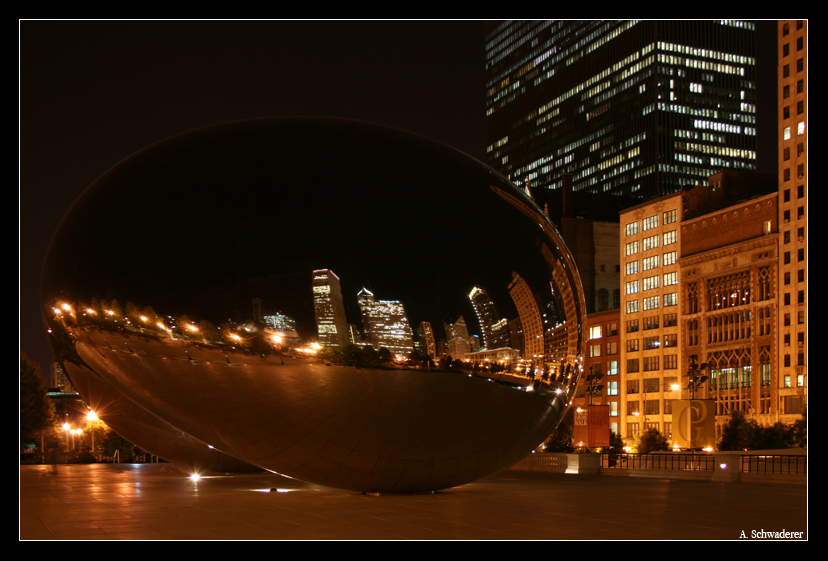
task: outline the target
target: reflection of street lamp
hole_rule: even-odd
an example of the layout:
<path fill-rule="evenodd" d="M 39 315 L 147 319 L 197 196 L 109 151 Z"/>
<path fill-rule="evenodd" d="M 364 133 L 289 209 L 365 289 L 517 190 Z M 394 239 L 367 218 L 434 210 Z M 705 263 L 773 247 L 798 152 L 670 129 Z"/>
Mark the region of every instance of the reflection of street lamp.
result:
<path fill-rule="evenodd" d="M 94 427 L 95 427 L 94 423 L 98 420 L 98 416 L 94 411 L 90 411 L 87 415 L 87 420 L 90 424 L 91 428 L 91 445 L 92 453 L 94 454 L 96 450 L 95 448 L 94 435 Z"/>

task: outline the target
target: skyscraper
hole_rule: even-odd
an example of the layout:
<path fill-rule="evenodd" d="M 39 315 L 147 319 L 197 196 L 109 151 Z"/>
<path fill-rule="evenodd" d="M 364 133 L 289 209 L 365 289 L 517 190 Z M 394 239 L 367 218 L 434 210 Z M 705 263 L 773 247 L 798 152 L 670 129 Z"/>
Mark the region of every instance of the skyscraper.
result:
<path fill-rule="evenodd" d="M 313 290 L 315 315 L 318 328 L 318 341 L 322 346 L 345 347 L 348 343 L 347 322 L 339 278 L 330 270 L 314 270 L 312 286 Z"/>
<path fill-rule="evenodd" d="M 495 327 L 498 323 L 500 319 L 494 304 L 486 291 L 478 287 L 474 287 L 470 293 L 469 298 L 474 308 L 482 331 L 483 339 L 483 347 L 488 349 L 495 348 Z"/>
<path fill-rule="evenodd" d="M 421 341 L 422 351 L 429 356 L 432 360 L 436 360 L 438 358 L 436 342 L 435 339 L 433 329 L 430 322 L 422 321 L 418 329 L 418 337 Z"/>
<path fill-rule="evenodd" d="M 444 328 L 446 335 L 446 354 L 456 360 L 463 360 L 466 354 L 472 351 L 469 340 L 469 336 L 466 323 L 462 315 L 454 313 L 446 316 L 443 321 Z"/>
<path fill-rule="evenodd" d="M 544 352 L 544 330 L 539 307 L 535 297 L 525 280 L 513 271 L 511 284 L 507 287 L 518 311 L 523 332 L 524 343 L 523 352 L 523 358 L 528 359 L 543 356 Z"/>
<path fill-rule="evenodd" d="M 808 135 L 807 126 L 808 104 L 807 91 L 808 69 L 807 42 L 808 20 L 783 20 L 778 22 L 778 108 L 779 220 L 782 243 L 780 247 L 781 258 L 778 269 L 778 283 L 781 293 L 778 312 L 778 331 L 784 343 L 777 352 L 778 368 L 782 385 L 779 391 L 784 422 L 791 422 L 796 419 L 807 400 L 808 314 L 808 213 L 807 209 L 808 191 Z"/>
<path fill-rule="evenodd" d="M 487 163 L 521 186 L 559 188 L 563 172 L 572 173 L 574 189 L 623 195 L 647 196 L 675 192 L 685 185 L 695 185 L 723 169 L 755 170 L 755 24 L 736 20 L 696 21 L 650 21 L 505 21 L 487 33 L 486 56 Z"/>
<path fill-rule="evenodd" d="M 375 349 L 384 348 L 388 349 L 393 356 L 405 358 L 414 350 L 412 331 L 403 304 L 399 301 L 393 301 L 377 300 L 369 290 L 363 288 L 358 294 L 358 300 L 362 315 L 366 339 L 371 340 Z"/>

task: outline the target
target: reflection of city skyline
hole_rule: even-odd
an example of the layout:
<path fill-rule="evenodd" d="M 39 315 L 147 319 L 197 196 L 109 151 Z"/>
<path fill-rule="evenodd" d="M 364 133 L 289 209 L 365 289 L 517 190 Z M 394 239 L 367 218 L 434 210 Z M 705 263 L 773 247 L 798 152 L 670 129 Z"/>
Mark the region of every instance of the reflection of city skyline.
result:
<path fill-rule="evenodd" d="M 467 316 L 457 310 L 446 313 L 437 324 L 442 325 L 444 335 L 441 339 L 435 332 L 430 318 L 420 321 L 415 333 L 404 303 L 398 300 L 379 300 L 370 289 L 363 287 L 355 294 L 361 317 L 361 328 L 356 324 L 335 321 L 334 317 L 344 317 L 346 302 L 351 299 L 342 294 L 340 278 L 330 269 L 313 270 L 313 293 L 318 342 L 322 346 L 343 348 L 348 345 L 371 346 L 376 350 L 386 347 L 398 360 L 408 356 L 415 350 L 434 359 L 450 356 L 454 359 L 473 360 L 486 355 L 478 353 L 500 349 L 515 351 L 509 357 L 531 359 L 539 363 L 545 361 L 560 363 L 574 358 L 566 350 L 576 332 L 568 330 L 560 309 L 568 307 L 556 301 L 556 294 L 565 293 L 567 288 L 555 290 L 556 283 L 566 282 L 565 275 L 554 273 L 548 282 L 550 294 L 545 296 L 534 292 L 524 278 L 515 272 L 506 286 L 517 314 L 514 318 L 501 317 L 493 299 L 485 287 L 474 285 L 467 297 L 477 319 L 477 326 L 469 325 Z M 550 261 L 552 256 L 542 251 Z M 480 329 L 480 336 L 473 332 Z"/>
<path fill-rule="evenodd" d="M 566 294 L 566 286 L 556 291 L 555 287 L 566 280 L 558 265 L 547 255 L 553 272 L 547 283 L 549 294 L 536 293 L 522 276 L 514 272 L 506 288 L 510 295 L 509 301 L 498 304 L 485 286 L 475 284 L 467 294 L 457 294 L 456 302 L 466 302 L 473 314 L 455 307 L 435 321 L 430 317 L 412 323 L 405 301 L 379 299 L 370 289 L 363 287 L 351 297 L 343 293 L 341 278 L 329 269 L 316 269 L 309 275 L 311 283 L 306 284 L 315 316 L 315 328 L 309 332 L 307 323 L 289 314 L 290 310 L 269 311 L 266 301 L 257 297 L 250 300 L 251 320 L 225 318 L 214 324 L 195 316 L 165 316 L 155 313 L 151 306 L 141 306 L 128 302 L 125 311 L 114 300 L 111 304 L 93 299 L 93 308 L 99 313 L 117 318 L 132 318 L 132 325 L 172 332 L 176 331 L 206 342 L 223 342 L 232 345 L 249 336 L 258 326 L 266 331 L 268 340 L 278 336 L 282 346 L 299 347 L 316 343 L 322 347 L 370 346 L 376 351 L 386 348 L 396 360 L 407 359 L 414 351 L 435 361 L 447 357 L 474 362 L 493 355 L 482 352 L 500 349 L 514 350 L 507 356 L 543 362 L 559 363 L 573 358 L 565 349 L 570 348 L 575 334 L 560 319 L 559 309 L 567 307 L 566 298 L 561 305 L 555 302 L 555 292 Z M 360 311 L 360 323 L 349 322 L 344 309 L 350 300 L 356 303 Z M 500 308 L 516 309 L 517 314 L 500 316 Z"/>

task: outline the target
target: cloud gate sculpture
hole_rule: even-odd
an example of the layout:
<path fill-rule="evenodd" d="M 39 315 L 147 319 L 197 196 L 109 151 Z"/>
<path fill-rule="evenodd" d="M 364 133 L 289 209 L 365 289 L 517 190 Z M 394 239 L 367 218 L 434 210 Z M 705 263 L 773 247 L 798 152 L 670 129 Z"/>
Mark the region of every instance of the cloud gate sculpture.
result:
<path fill-rule="evenodd" d="M 130 156 L 95 181 L 70 209 L 53 238 L 44 269 L 42 288 L 43 313 L 55 355 L 84 399 L 120 434 L 148 451 L 194 470 L 235 471 L 260 468 L 325 486 L 365 492 L 420 492 L 462 485 L 511 466 L 539 445 L 556 427 L 575 391 L 585 347 L 585 304 L 577 269 L 557 230 L 529 196 L 487 166 L 447 146 L 398 130 L 354 121 L 314 118 L 273 118 L 222 124 L 175 136 Z"/>

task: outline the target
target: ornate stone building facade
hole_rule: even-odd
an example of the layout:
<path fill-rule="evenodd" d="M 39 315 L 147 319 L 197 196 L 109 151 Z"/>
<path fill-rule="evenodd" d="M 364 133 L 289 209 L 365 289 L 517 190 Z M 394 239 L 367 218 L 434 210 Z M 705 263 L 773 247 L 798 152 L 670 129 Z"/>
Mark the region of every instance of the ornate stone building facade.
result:
<path fill-rule="evenodd" d="M 778 314 L 777 295 L 777 278 L 778 256 L 777 194 L 773 193 L 726 209 L 683 222 L 680 267 L 681 289 L 681 334 L 684 353 L 681 371 L 686 372 L 692 360 L 699 364 L 706 363 L 709 380 L 696 397 L 715 399 L 718 431 L 727 421 L 731 413 L 738 410 L 766 425 L 779 421 L 778 369 L 774 367 L 778 345 L 776 322 Z"/>

